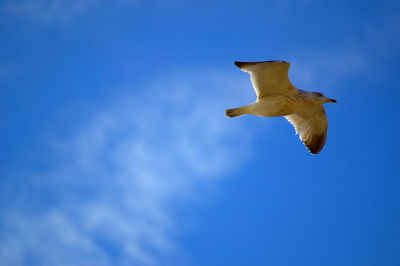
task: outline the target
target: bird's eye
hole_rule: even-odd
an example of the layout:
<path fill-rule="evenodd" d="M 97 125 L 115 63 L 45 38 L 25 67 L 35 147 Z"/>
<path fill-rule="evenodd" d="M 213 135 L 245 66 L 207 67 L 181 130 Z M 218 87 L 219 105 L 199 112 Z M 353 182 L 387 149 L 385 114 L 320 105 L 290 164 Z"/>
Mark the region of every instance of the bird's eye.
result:
<path fill-rule="evenodd" d="M 316 95 L 320 97 L 323 96 L 321 93 L 317 92 Z"/>

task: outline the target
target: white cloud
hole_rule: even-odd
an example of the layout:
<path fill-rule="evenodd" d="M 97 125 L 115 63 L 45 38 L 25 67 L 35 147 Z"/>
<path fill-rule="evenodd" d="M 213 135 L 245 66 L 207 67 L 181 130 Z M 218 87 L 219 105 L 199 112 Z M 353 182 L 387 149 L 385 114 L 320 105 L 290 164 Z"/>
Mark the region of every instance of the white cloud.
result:
<path fill-rule="evenodd" d="M 226 177 L 248 159 L 252 132 L 244 128 L 240 119 L 230 120 L 224 116 L 224 110 L 239 99 L 236 93 L 247 86 L 247 77 L 239 80 L 226 75 L 203 71 L 192 74 L 181 73 L 162 82 L 140 88 L 132 88 L 132 94 L 119 97 L 110 107 L 100 110 L 76 135 L 67 140 L 58 140 L 56 156 L 61 156 L 61 160 L 54 166 L 55 170 L 49 173 L 42 173 L 34 177 L 28 176 L 24 179 L 29 189 L 16 200 L 2 215 L 0 235 L 0 261 L 2 265 L 21 265 L 30 260 L 39 264 L 56 265 L 130 265 L 134 264 L 149 265 L 162 263 L 181 254 L 179 244 L 174 241 L 175 235 L 181 233 L 187 221 L 175 219 L 178 205 L 187 207 L 197 200 L 206 198 L 207 186 L 215 186 L 219 179 Z M 244 137 L 243 130 L 248 133 Z"/>

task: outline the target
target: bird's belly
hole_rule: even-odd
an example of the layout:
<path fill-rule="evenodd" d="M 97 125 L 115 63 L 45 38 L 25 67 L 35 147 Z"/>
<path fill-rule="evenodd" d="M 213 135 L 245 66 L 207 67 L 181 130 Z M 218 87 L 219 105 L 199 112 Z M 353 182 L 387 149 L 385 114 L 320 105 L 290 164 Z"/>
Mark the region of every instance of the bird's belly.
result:
<path fill-rule="evenodd" d="M 251 105 L 251 114 L 258 116 L 270 117 L 275 116 L 283 116 L 287 115 L 312 107 L 311 105 L 307 104 L 304 100 L 300 99 L 293 99 L 292 97 L 284 96 L 272 96 L 263 98 L 258 100 Z"/>

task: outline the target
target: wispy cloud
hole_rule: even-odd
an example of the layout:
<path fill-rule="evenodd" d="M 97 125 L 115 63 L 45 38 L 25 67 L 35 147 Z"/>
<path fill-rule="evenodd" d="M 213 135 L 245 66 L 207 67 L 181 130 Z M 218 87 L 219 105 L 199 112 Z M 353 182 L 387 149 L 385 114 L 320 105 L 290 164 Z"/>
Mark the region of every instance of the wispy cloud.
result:
<path fill-rule="evenodd" d="M 181 233 L 186 221 L 176 221 L 175 214 L 178 210 L 176 205 L 187 206 L 200 199 L 204 199 L 209 185 L 216 185 L 217 180 L 226 177 L 248 159 L 252 132 L 243 137 L 241 120 L 232 121 L 224 117 L 224 109 L 235 101 L 238 91 L 246 86 L 247 79 L 238 80 L 226 75 L 201 70 L 190 75 L 183 73 L 141 88 L 132 88 L 133 92 L 113 100 L 111 107 L 101 109 L 75 135 L 67 139 L 58 139 L 53 157 L 59 158 L 52 166 L 52 171 L 26 175 L 16 186 L 27 186 L 24 192 L 15 197 L 14 203 L 3 211 L 0 230 L 0 261 L 2 265 L 21 265 L 30 261 L 50 265 L 106 265 L 113 264 L 122 265 L 143 264 L 148 265 L 162 263 L 181 253 L 179 244 L 174 241 L 175 235 Z"/>
<path fill-rule="evenodd" d="M 139 0 L 119 0 L 110 2 L 102 0 L 7 0 L 0 4 L 0 10 L 6 15 L 10 17 L 26 20 L 30 22 L 47 26 L 62 26 L 67 25 L 81 17 L 86 16 L 96 9 L 109 9 L 118 8 L 116 9 L 135 7 L 138 1 Z M 170 6 L 185 0 L 152 0 L 151 2 L 158 6 Z"/>
<path fill-rule="evenodd" d="M 293 60 L 293 63 L 290 71 L 294 72 L 289 74 L 299 83 L 294 85 L 307 90 L 316 90 L 321 89 L 321 86 L 332 86 L 337 85 L 352 76 L 362 75 L 370 66 L 371 62 L 369 56 L 359 50 L 349 48 L 333 52 L 334 51 L 317 51 L 308 53 L 306 57 L 301 54 Z"/>
<path fill-rule="evenodd" d="M 19 1 L 13 0 L 9 0 L 2 3 L 4 11 L 11 15 L 23 17 L 33 21 L 45 23 L 66 23 L 79 16 L 86 14 L 91 9 L 95 7 L 101 0 L 72 0 L 68 1 L 62 0 L 25 0 Z"/>
<path fill-rule="evenodd" d="M 338 88 L 343 82 L 347 83 L 350 78 L 375 79 L 381 79 L 387 77 L 387 72 L 391 72 L 389 61 L 395 60 L 399 50 L 400 31 L 399 29 L 400 21 L 397 14 L 392 14 L 392 10 L 386 8 L 385 14 L 388 14 L 383 18 L 381 23 L 376 23 L 376 20 L 366 23 L 359 31 L 355 37 L 347 42 L 342 44 L 334 49 L 320 50 L 300 50 L 296 49 L 292 54 L 296 54 L 292 61 L 293 62 L 290 75 L 299 82 L 298 87 L 312 90 L 318 90 L 321 86 L 334 87 Z"/>

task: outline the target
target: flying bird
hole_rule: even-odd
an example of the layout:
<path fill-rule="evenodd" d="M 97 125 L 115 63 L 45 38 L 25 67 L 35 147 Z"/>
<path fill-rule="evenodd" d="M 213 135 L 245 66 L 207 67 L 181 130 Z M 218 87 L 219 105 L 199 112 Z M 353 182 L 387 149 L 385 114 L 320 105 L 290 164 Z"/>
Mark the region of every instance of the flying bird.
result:
<path fill-rule="evenodd" d="M 248 105 L 241 107 L 226 110 L 226 116 L 230 117 L 234 117 L 246 114 L 265 117 L 284 116 L 293 126 L 300 139 L 309 151 L 313 154 L 319 153 L 323 147 L 325 143 L 327 131 L 327 119 L 322 104 L 331 102 L 336 104 L 336 100 L 327 98 L 322 94 L 318 92 L 312 92 L 296 89 L 291 83 L 288 77 L 289 63 L 284 61 L 245 62 L 236 62 L 233 63 L 243 71 L 249 73 L 253 87 L 257 95 L 256 101 Z"/>

